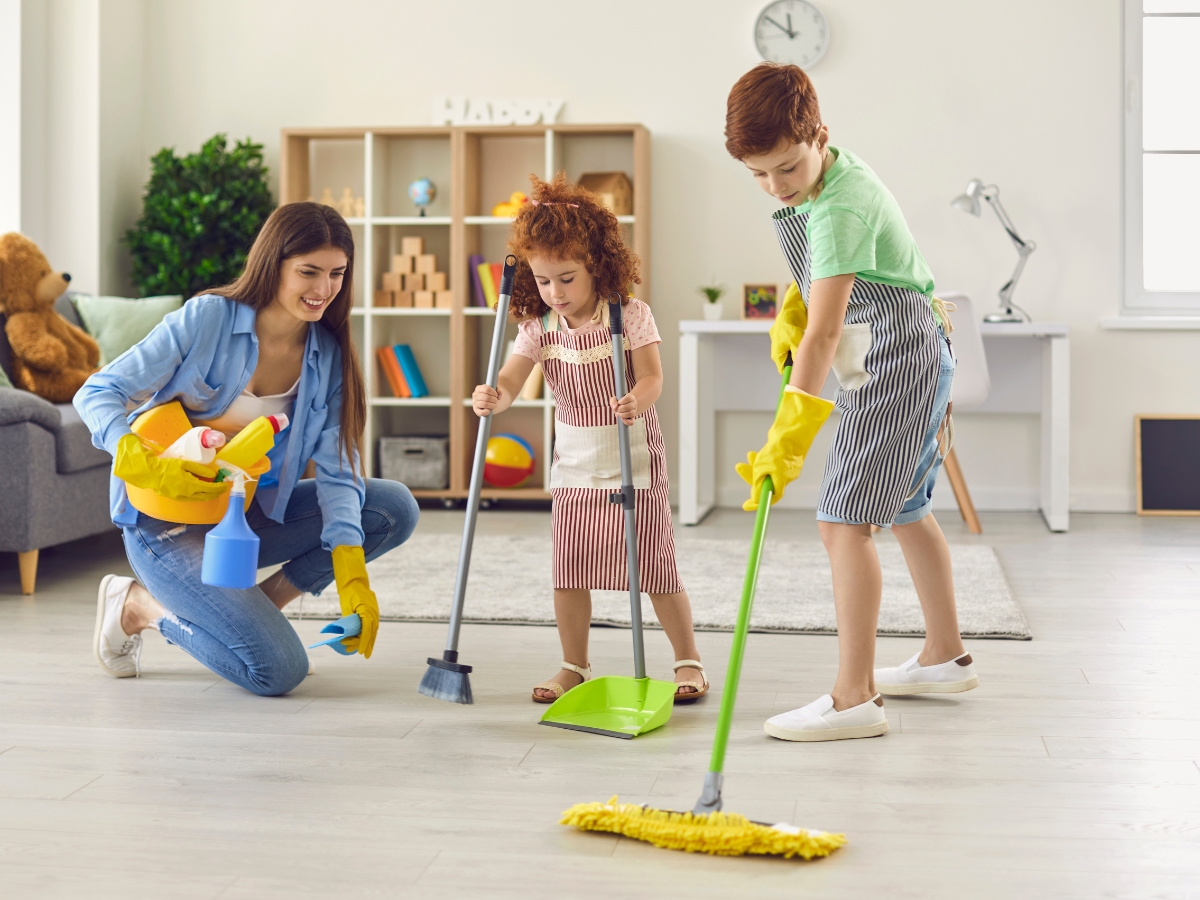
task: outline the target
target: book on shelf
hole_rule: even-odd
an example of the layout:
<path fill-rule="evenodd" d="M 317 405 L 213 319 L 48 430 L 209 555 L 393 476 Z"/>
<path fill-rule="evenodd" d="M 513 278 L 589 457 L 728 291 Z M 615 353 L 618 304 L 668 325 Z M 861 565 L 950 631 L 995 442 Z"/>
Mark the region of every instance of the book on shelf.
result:
<path fill-rule="evenodd" d="M 429 396 L 429 392 L 414 355 L 410 346 L 406 344 L 398 344 L 393 347 L 394 355 L 397 361 L 413 397 L 417 398 Z"/>
<path fill-rule="evenodd" d="M 472 305 L 479 307 L 486 307 L 487 304 L 480 278 L 478 267 L 484 263 L 484 258 L 478 254 L 472 254 L 468 260 L 471 284 L 471 289 Z"/>
<path fill-rule="evenodd" d="M 492 275 L 492 280 L 497 297 L 498 297 L 502 283 L 503 267 L 503 263 L 490 263 L 490 267 Z M 494 308 L 496 303 L 491 304 Z"/>
<path fill-rule="evenodd" d="M 493 279 L 492 274 L 492 268 L 490 264 L 483 262 L 477 265 L 476 270 L 485 298 L 486 305 L 489 309 L 493 309 L 497 306 L 498 298 L 496 288 L 496 283 Z"/>
<path fill-rule="evenodd" d="M 411 397 L 412 393 L 404 376 L 392 347 L 385 346 L 377 349 L 377 356 L 389 386 L 394 397 L 403 398 Z"/>

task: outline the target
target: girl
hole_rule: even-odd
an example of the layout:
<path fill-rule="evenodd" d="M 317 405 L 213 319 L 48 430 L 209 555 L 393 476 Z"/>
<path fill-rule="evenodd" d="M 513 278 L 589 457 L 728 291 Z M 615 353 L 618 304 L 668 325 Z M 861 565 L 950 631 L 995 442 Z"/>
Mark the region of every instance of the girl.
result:
<path fill-rule="evenodd" d="M 554 603 L 564 660 L 556 677 L 533 688 L 533 701 L 549 704 L 591 676 L 588 652 L 592 589 L 628 591 L 622 509 L 608 500 L 621 481 L 615 416 L 629 425 L 636 494 L 641 589 L 647 593 L 676 654 L 677 701 L 694 702 L 709 689 L 694 640 L 690 605 L 676 571 L 664 447 L 653 405 L 662 391 L 662 373 L 657 344 L 661 341 L 648 306 L 623 294 L 632 283 L 640 283 L 637 259 L 623 243 L 616 217 L 583 188 L 567 183 L 562 173 L 550 184 L 531 177 L 533 200 L 517 217 L 508 249 L 519 259 L 512 294 L 512 311 L 521 322 L 514 352 L 499 373 L 499 390 L 479 384 L 472 395 L 477 416 L 496 415 L 509 407 L 538 362 L 556 402 L 556 436 L 551 481 L 553 501 Z M 615 397 L 607 298 L 616 291 L 622 295 L 630 391 L 622 398 Z"/>
<path fill-rule="evenodd" d="M 346 640 L 347 649 L 371 656 L 379 619 L 377 602 L 368 582 L 364 563 L 403 543 L 415 528 L 419 508 L 403 484 L 360 477 L 359 452 L 366 410 L 362 377 L 350 335 L 354 246 L 351 230 L 336 211 L 312 202 L 287 204 L 270 215 L 250 250 L 243 274 L 232 284 L 190 299 L 182 309 L 166 317 L 145 339 L 88 380 L 73 400 L 96 445 L 113 454 L 112 508 L 137 580 L 109 574 L 100 583 L 94 653 L 103 670 L 118 678 L 137 674 L 143 630 L 153 629 L 221 676 L 259 695 L 282 695 L 297 686 L 310 670 L 305 648 L 280 610 L 303 592 L 317 593 L 335 580 L 344 614 L 358 613 L 363 621 L 361 636 Z M 127 504 L 125 481 L 177 499 L 207 498 L 229 489 L 189 475 L 180 460 L 158 460 L 130 430 L 130 423 L 146 409 L 178 399 L 193 421 L 233 435 L 260 415 L 286 413 L 292 424 L 278 435 L 246 520 L 261 539 L 259 565 L 283 564 L 282 570 L 247 591 L 203 585 L 200 577 L 206 527 L 177 525 L 141 514 Z M 316 478 L 300 480 L 310 462 Z"/>
<path fill-rule="evenodd" d="M 787 483 L 798 476 L 805 453 L 831 406 L 818 397 L 832 364 L 841 385 L 835 405 L 842 416 L 827 460 L 817 514 L 820 532 L 831 560 L 841 661 L 833 692 L 804 707 L 767 720 L 766 733 L 781 739 L 803 741 L 875 736 L 889 730 L 881 695 L 966 691 L 979 682 L 959 635 L 948 546 L 931 512 L 932 491 L 945 447 L 942 439 L 955 363 L 947 336 L 949 326 L 944 307 L 933 296 L 934 282 L 895 200 L 871 169 L 850 152 L 830 146 L 811 81 L 798 67 L 762 64 L 741 78 L 729 94 L 726 130 L 728 152 L 746 166 L 760 186 L 785 206 L 773 216 L 778 237 L 799 289 L 772 328 L 772 355 L 781 371 L 788 351 L 795 355 L 792 375 L 766 446 L 739 470 L 752 485 L 754 507 L 764 478 L 771 475 L 777 500 Z M 923 650 L 899 667 L 873 670 L 875 638 L 881 591 L 881 575 L 870 526 L 891 526 L 906 558 L 923 609 L 927 634 Z"/>

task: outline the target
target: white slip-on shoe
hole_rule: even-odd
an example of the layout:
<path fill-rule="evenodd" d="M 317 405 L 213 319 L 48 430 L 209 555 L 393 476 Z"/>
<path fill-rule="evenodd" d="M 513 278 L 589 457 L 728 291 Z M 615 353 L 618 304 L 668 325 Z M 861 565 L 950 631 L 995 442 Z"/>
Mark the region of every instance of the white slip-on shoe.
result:
<path fill-rule="evenodd" d="M 763 726 L 768 735 L 784 740 L 795 741 L 825 741 L 879 736 L 888 732 L 888 725 L 882 699 L 878 694 L 869 701 L 842 711 L 835 711 L 832 697 L 827 694 L 805 706 L 770 718 Z"/>
<path fill-rule="evenodd" d="M 119 679 L 138 675 L 142 642 L 141 635 L 126 635 L 121 626 L 121 615 L 126 596 L 135 579 L 109 574 L 102 579 L 98 591 L 96 620 L 93 645 L 96 659 L 107 673 Z"/>
<path fill-rule="evenodd" d="M 979 680 L 975 671 L 970 653 L 964 653 L 954 659 L 942 664 L 925 667 L 918 665 L 919 653 L 900 666 L 874 670 L 874 677 L 877 690 L 884 695 L 893 696 L 923 693 L 952 693 L 968 691 L 978 686 Z"/>

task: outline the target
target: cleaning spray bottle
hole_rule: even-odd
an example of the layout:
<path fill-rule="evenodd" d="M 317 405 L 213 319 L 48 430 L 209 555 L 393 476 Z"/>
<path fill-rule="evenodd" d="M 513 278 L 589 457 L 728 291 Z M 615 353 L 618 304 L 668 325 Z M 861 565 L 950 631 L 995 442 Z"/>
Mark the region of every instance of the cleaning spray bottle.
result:
<path fill-rule="evenodd" d="M 244 589 L 254 586 L 257 574 L 260 539 L 248 526 L 245 516 L 245 476 L 236 474 L 230 489 L 228 507 L 222 521 L 206 534 L 202 563 L 201 579 L 204 584 L 223 588 Z"/>

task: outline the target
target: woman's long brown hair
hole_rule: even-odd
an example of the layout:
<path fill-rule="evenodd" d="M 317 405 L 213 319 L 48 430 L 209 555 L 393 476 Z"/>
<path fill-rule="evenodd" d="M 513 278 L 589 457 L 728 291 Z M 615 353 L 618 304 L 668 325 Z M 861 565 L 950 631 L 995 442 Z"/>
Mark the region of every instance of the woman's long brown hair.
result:
<path fill-rule="evenodd" d="M 356 351 L 351 338 L 350 320 L 353 292 L 354 242 L 351 230 L 341 215 L 332 208 L 313 202 L 297 202 L 278 207 L 264 224 L 249 252 L 245 267 L 239 278 L 229 285 L 204 292 L 232 299 L 259 311 L 275 301 L 281 281 L 283 263 L 288 259 L 332 247 L 346 254 L 347 264 L 341 288 L 320 319 L 320 325 L 334 337 L 341 350 L 342 382 L 342 401 L 340 419 L 340 441 L 343 454 L 356 472 L 361 469 L 361 445 L 365 427 L 366 409 L 365 387 Z"/>

